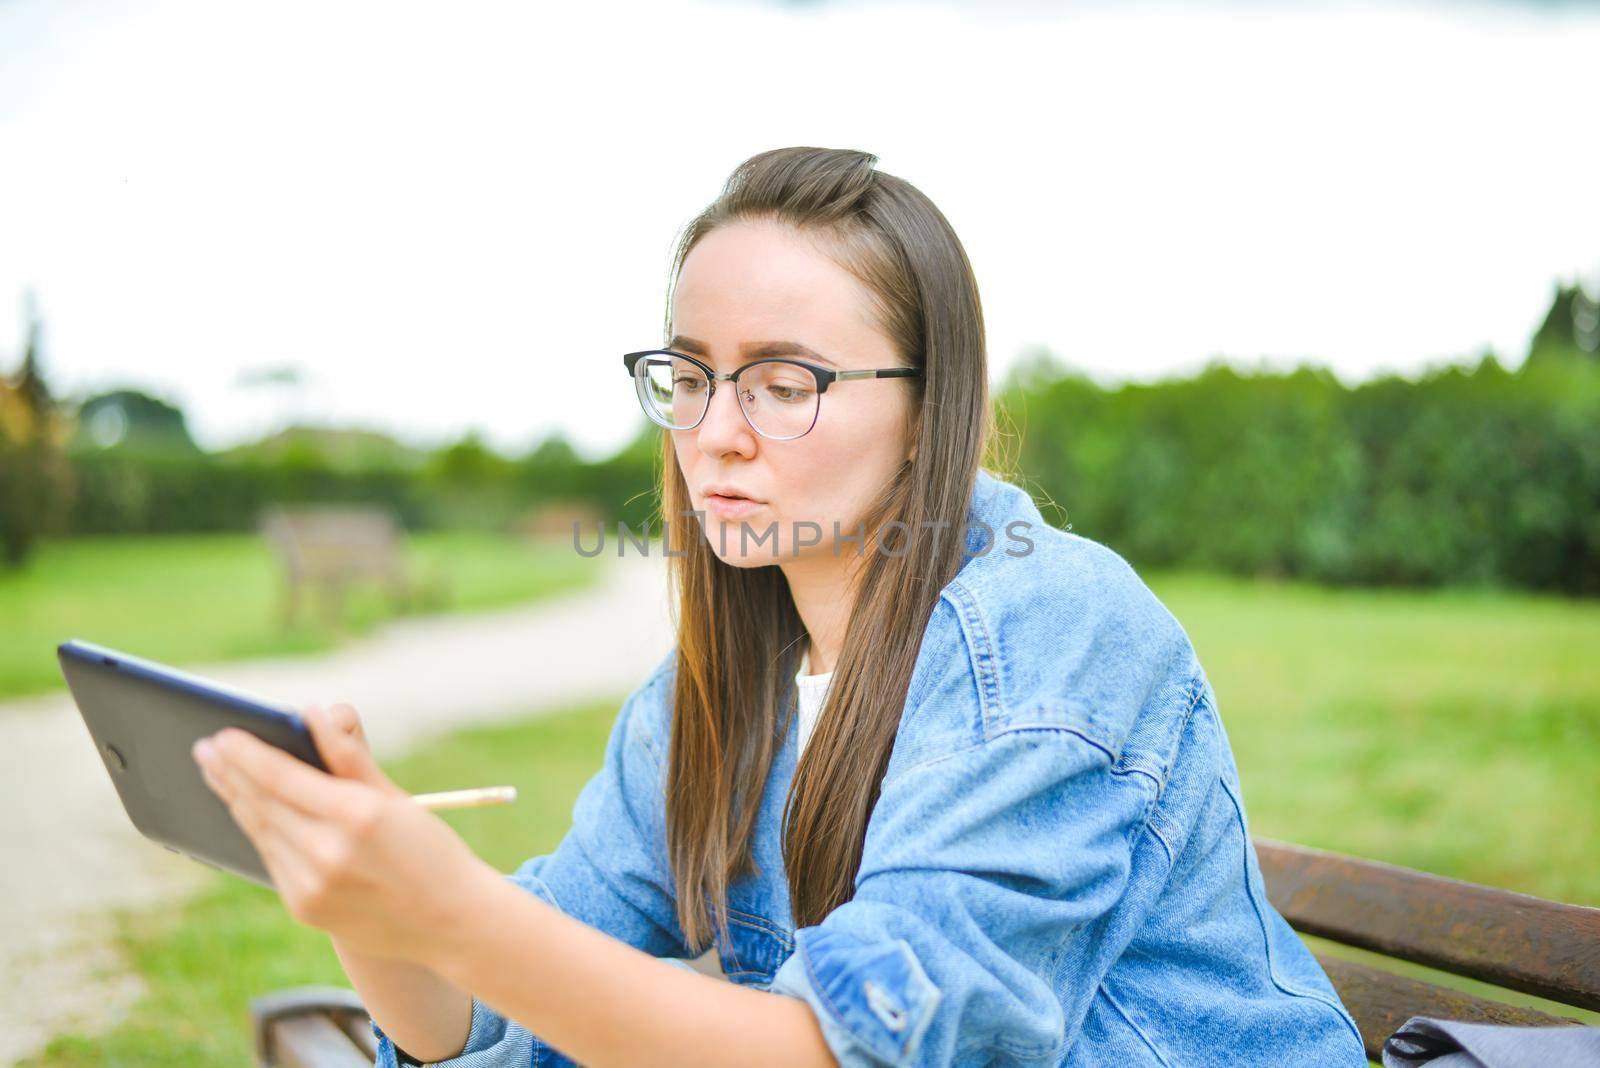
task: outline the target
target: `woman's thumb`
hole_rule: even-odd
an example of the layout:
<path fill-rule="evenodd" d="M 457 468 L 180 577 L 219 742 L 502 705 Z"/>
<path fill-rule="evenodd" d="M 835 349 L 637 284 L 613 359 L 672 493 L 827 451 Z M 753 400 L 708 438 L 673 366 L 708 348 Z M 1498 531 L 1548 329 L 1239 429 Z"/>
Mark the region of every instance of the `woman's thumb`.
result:
<path fill-rule="evenodd" d="M 330 706 L 327 710 L 329 717 L 337 727 L 369 749 L 370 745 L 357 712 L 350 704 L 341 702 Z"/>
<path fill-rule="evenodd" d="M 389 788 L 392 784 L 377 765 L 364 740 L 339 723 L 337 715 L 333 710 L 312 706 L 305 710 L 304 717 L 310 729 L 318 751 L 329 771 L 335 775 Z"/>

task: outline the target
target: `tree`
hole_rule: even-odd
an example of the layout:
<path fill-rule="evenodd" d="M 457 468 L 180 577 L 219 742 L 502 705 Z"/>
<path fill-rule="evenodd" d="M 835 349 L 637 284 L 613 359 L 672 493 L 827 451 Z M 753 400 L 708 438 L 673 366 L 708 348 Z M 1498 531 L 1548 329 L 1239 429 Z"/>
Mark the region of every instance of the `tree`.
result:
<path fill-rule="evenodd" d="M 1531 340 L 1528 358 L 1528 363 L 1575 357 L 1600 362 L 1600 299 L 1590 296 L 1580 283 L 1575 282 L 1570 285 L 1557 285 L 1550 309 Z"/>
<path fill-rule="evenodd" d="M 119 389 L 93 396 L 82 402 L 77 413 L 77 430 L 72 443 L 72 450 L 117 447 L 157 453 L 173 453 L 192 456 L 200 451 L 189 433 L 183 412 L 168 402 L 136 389 Z"/>
<path fill-rule="evenodd" d="M 52 397 L 43 376 L 40 352 L 41 323 L 30 299 L 24 358 L 16 376 L 0 376 L 0 563 L 13 568 L 24 564 L 39 535 L 63 531 L 76 485 L 65 451 L 72 424 Z"/>

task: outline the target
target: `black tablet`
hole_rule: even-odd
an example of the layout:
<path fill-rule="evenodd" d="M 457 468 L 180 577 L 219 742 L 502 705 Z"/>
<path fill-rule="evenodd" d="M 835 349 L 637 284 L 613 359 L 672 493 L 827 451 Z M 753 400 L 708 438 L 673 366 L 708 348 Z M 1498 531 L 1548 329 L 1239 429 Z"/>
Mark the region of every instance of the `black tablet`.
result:
<path fill-rule="evenodd" d="M 67 685 L 134 827 L 148 838 L 209 865 L 272 887 L 271 879 L 255 847 L 233 819 L 224 802 L 209 788 L 191 754 L 194 742 L 229 725 L 242 728 L 319 769 L 326 770 L 305 723 L 292 707 L 272 702 L 174 668 L 76 639 L 58 645 L 58 659 Z"/>

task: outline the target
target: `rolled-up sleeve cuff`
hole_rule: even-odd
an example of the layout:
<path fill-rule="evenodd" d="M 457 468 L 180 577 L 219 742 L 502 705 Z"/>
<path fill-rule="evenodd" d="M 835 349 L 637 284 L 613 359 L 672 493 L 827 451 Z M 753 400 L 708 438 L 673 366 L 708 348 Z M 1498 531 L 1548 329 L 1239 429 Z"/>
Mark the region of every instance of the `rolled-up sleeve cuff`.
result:
<path fill-rule="evenodd" d="M 472 1004 L 472 1013 L 469 1034 L 463 1050 L 455 1057 L 440 1061 L 425 1062 L 428 1066 L 436 1065 L 440 1068 L 466 1068 L 482 1059 L 466 1060 L 470 1056 L 495 1047 L 506 1038 L 507 1021 L 474 997 Z M 373 1022 L 371 1026 L 378 1043 L 378 1054 L 375 1063 L 378 1068 L 405 1068 L 399 1065 L 392 1040 Z"/>
<path fill-rule="evenodd" d="M 825 1039 L 842 1068 L 889 1065 L 899 1068 L 911 1065 L 943 994 L 926 974 L 907 940 L 865 942 L 847 934 L 814 927 L 797 931 L 795 953 L 777 970 L 769 990 L 803 999 L 812 1007 Z"/>

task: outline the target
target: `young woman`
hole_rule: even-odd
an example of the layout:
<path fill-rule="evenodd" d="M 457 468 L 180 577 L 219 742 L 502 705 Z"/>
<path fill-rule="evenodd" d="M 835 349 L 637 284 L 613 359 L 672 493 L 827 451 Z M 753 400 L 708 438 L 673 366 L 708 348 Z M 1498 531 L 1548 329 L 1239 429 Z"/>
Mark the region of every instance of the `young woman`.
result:
<path fill-rule="evenodd" d="M 442 821 L 411 803 L 374 765 L 349 706 L 306 710 L 330 776 L 232 730 L 196 747 L 205 774 L 259 848 L 292 915 L 326 931 L 375 1021 L 380 1065 L 432 1061 L 462 1068 L 582 1063 L 593 1065 L 1365 1065 L 1359 1034 L 1318 963 L 1266 898 L 1216 697 L 1182 628 L 1116 552 L 1046 524 L 1027 494 L 981 467 L 989 430 L 983 324 L 977 286 L 958 238 L 930 200 L 860 152 L 794 147 L 753 156 L 684 233 L 673 268 L 665 348 L 625 356 L 641 404 L 664 431 L 663 509 L 676 597 L 677 646 L 622 704 L 600 771 L 580 794 L 564 841 L 505 876 L 478 859 Z M 726 982 L 686 965 L 713 946 Z"/>

